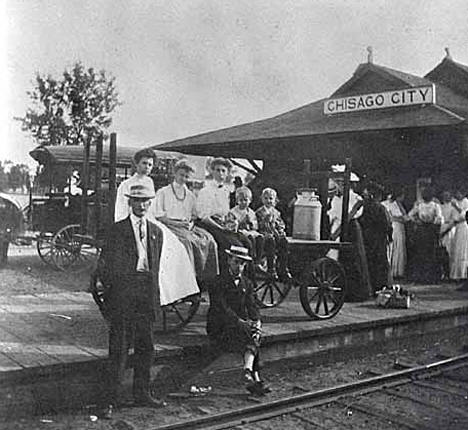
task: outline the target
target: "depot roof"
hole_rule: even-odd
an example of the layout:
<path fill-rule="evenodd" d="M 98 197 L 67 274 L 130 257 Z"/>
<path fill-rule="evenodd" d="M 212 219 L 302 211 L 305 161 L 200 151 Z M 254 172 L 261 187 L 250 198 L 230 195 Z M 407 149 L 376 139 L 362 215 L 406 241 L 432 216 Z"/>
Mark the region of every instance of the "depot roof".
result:
<path fill-rule="evenodd" d="M 289 143 L 295 140 L 311 141 L 315 138 L 328 138 L 345 133 L 357 133 L 370 131 L 429 127 L 454 126 L 464 123 L 468 117 L 468 67 L 453 61 L 448 54 L 444 60 L 424 77 L 420 77 L 371 63 L 360 64 L 351 78 L 336 90 L 330 97 L 342 97 L 425 86 L 435 84 L 436 102 L 432 104 L 418 105 L 372 110 L 366 110 L 329 115 L 324 114 L 323 105 L 325 98 L 273 117 L 168 142 L 152 147 L 161 150 L 170 150 L 202 155 L 213 154 L 231 157 L 252 154 L 253 158 L 270 151 L 275 143 Z"/>

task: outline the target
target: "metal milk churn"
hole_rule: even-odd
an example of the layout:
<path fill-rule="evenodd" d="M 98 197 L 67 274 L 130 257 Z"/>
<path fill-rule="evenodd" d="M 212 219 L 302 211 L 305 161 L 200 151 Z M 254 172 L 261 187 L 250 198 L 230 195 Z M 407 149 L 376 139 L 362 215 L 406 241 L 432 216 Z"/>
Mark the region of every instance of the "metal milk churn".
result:
<path fill-rule="evenodd" d="M 293 228 L 292 237 L 298 239 L 320 240 L 321 209 L 322 207 L 318 196 L 313 189 L 299 189 L 296 191 L 297 197 L 294 207 Z"/>

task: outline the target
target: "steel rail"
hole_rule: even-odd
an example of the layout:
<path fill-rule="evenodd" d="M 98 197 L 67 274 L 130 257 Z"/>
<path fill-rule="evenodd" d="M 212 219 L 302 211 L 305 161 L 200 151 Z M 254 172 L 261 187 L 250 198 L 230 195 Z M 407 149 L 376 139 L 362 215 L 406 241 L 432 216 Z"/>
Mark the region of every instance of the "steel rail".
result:
<path fill-rule="evenodd" d="M 368 393 L 389 387 L 409 383 L 416 379 L 424 379 L 439 374 L 444 371 L 457 369 L 468 365 L 468 353 L 462 355 L 419 366 L 340 385 L 334 387 L 306 393 L 256 405 L 237 409 L 230 411 L 199 418 L 174 423 L 157 427 L 152 430 L 195 430 L 199 429 L 208 430 L 219 430 L 234 427 L 268 419 L 281 415 L 300 411 L 302 409 L 332 402 L 345 396 Z"/>

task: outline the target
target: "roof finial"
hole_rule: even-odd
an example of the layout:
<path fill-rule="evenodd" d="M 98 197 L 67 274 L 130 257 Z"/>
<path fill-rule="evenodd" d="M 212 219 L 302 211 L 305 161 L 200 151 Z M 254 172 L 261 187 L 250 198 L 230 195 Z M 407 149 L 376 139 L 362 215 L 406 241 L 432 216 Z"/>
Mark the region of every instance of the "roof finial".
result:
<path fill-rule="evenodd" d="M 372 46 L 368 46 L 367 49 L 368 54 L 367 58 L 367 62 L 370 64 L 373 64 L 373 50 Z"/>
<path fill-rule="evenodd" d="M 449 47 L 445 47 L 445 50 L 446 54 L 445 58 L 451 60 L 452 58 L 451 54 L 450 53 Z"/>

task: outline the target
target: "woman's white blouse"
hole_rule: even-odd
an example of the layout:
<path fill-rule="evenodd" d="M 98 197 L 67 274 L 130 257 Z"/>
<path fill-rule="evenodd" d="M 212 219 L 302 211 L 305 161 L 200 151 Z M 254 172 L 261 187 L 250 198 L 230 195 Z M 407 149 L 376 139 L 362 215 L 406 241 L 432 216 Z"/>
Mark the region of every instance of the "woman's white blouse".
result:
<path fill-rule="evenodd" d="M 196 211 L 197 215 L 201 220 L 215 215 L 224 216 L 229 212 L 229 198 L 230 190 L 228 186 L 224 184 L 219 185 L 216 181 L 209 181 L 199 193 L 196 202 Z"/>
<path fill-rule="evenodd" d="M 182 220 L 186 220 L 190 221 L 195 214 L 195 204 L 196 200 L 194 195 L 184 184 L 183 186 L 173 183 L 172 185 L 178 196 L 176 197 L 172 189 L 171 185 L 165 186 L 157 191 L 154 206 L 154 214 L 157 218 L 162 217 L 166 217 L 170 219 Z M 182 200 L 177 199 L 183 197 L 184 195 L 186 197 Z"/>

